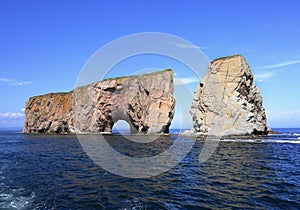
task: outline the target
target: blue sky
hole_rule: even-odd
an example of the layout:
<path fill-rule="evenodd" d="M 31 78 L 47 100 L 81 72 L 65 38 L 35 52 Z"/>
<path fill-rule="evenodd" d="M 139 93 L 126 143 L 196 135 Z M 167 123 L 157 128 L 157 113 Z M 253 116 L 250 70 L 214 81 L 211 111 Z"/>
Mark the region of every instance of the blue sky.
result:
<path fill-rule="evenodd" d="M 300 127 L 300 102 L 299 95 L 300 85 L 298 81 L 300 77 L 300 24 L 299 1 L 288 0 L 284 1 L 258 0 L 181 1 L 157 0 L 149 1 L 133 0 L 123 1 L 109 0 L 93 1 L 59 0 L 32 1 L 0 0 L 0 7 L 0 98 L 0 127 L 23 126 L 23 109 L 29 97 L 50 92 L 68 91 L 74 88 L 78 76 L 83 66 L 92 54 L 109 42 L 126 35 L 143 32 L 160 32 L 172 34 L 184 38 L 197 46 L 211 59 L 234 54 L 242 54 L 247 60 L 255 76 L 255 80 L 261 91 L 267 112 L 268 122 L 271 127 Z M 178 65 L 176 74 L 190 82 L 194 79 L 189 75 L 185 75 L 184 68 Z M 169 65 L 159 66 L 155 61 L 153 67 L 148 60 L 149 68 L 164 68 Z M 139 71 L 140 65 L 130 67 L 135 71 Z M 121 74 L 130 74 L 131 72 L 124 69 Z M 191 88 L 198 83 L 191 83 Z"/>

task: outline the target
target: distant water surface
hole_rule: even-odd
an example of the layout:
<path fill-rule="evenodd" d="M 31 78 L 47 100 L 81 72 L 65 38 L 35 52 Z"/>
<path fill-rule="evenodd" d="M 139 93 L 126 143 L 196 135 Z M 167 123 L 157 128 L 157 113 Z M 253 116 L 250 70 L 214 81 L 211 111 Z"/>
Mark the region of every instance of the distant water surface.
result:
<path fill-rule="evenodd" d="M 75 135 L 25 135 L 11 131 L 0 130 L 0 209 L 142 209 L 218 209 L 222 208 L 233 209 L 300 209 L 300 129 L 274 129 L 283 133 L 281 134 L 271 135 L 267 138 L 235 140 L 228 139 L 219 143 L 217 148 L 211 157 L 204 163 L 199 164 L 199 155 L 204 143 L 203 139 L 198 140 L 191 151 L 182 162 L 168 172 L 151 178 L 139 179 L 126 178 L 112 174 L 102 169 L 87 156 Z M 155 155 L 167 149 L 177 137 L 176 130 L 173 130 L 174 135 L 159 137 L 154 143 L 148 144 L 129 143 L 120 135 L 107 136 L 107 140 L 111 146 L 123 153 L 134 156 L 145 156 L 145 152 Z M 181 141 L 188 141 L 191 139 L 181 137 Z"/>

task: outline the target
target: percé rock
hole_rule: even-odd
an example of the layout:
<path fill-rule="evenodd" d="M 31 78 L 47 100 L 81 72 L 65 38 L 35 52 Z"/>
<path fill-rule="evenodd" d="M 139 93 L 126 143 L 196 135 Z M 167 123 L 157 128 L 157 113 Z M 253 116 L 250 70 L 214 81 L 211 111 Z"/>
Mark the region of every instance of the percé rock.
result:
<path fill-rule="evenodd" d="M 264 135 L 268 133 L 268 127 L 266 121 L 266 117 L 265 110 L 262 105 L 262 97 L 258 88 L 253 81 L 253 75 L 245 59 L 240 55 L 236 55 L 213 60 L 210 64 L 207 73 L 201 80 L 196 89 L 190 112 L 192 116 L 193 124 L 193 131 L 198 134 L 202 135 L 217 136 L 253 135 Z"/>
<path fill-rule="evenodd" d="M 175 109 L 175 99 L 173 96 L 174 87 L 173 80 L 173 70 L 166 70 L 149 74 L 108 79 L 85 86 L 74 89 L 72 92 L 66 93 L 49 94 L 30 98 L 26 104 L 24 133 L 111 133 L 113 125 L 119 120 L 126 120 L 130 126 L 131 132 L 136 133 L 154 134 L 169 133 L 169 127 L 173 118 Z"/>
<path fill-rule="evenodd" d="M 132 133 L 143 133 L 152 134 L 169 132 L 169 127 L 173 118 L 175 110 L 175 99 L 173 96 L 174 87 L 173 80 L 173 70 L 167 70 L 139 76 L 124 77 L 109 79 L 76 89 L 74 91 L 74 128 L 76 133 L 89 132 L 111 132 L 114 123 L 120 120 L 124 120 L 128 122 Z"/>

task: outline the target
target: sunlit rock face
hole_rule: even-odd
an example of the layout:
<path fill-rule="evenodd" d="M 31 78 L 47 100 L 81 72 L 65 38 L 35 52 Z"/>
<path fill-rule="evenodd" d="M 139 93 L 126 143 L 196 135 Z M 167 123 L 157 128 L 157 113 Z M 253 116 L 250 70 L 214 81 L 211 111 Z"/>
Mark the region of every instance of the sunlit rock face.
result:
<path fill-rule="evenodd" d="M 165 133 L 169 133 L 169 127 L 173 118 L 175 109 L 175 100 L 173 96 L 174 87 L 173 80 L 173 71 L 168 70 L 144 75 L 109 79 L 80 88 L 75 89 L 74 94 L 74 128 L 76 133 L 87 132 L 111 132 L 113 125 L 119 120 L 124 120 L 128 122 L 132 133 L 144 133 L 148 134 Z"/>
<path fill-rule="evenodd" d="M 175 100 L 173 96 L 174 87 L 173 80 L 173 70 L 162 71 L 138 76 L 123 77 L 108 79 L 77 88 L 73 92 L 65 93 L 49 94 L 30 98 L 26 105 L 26 113 L 24 129 L 24 133 L 110 133 L 114 124 L 119 120 L 126 120 L 130 126 L 131 132 L 136 133 L 154 134 L 169 133 L 169 127 L 173 118 L 175 109 Z"/>
<path fill-rule="evenodd" d="M 262 97 L 258 88 L 253 81 L 253 75 L 245 59 L 240 55 L 236 55 L 213 60 L 210 64 L 207 73 L 201 80 L 196 89 L 190 112 L 193 120 L 193 131 L 199 134 L 220 136 L 239 135 L 263 135 L 268 133 L 268 127 L 266 121 L 266 117 L 265 110 L 262 105 Z"/>
<path fill-rule="evenodd" d="M 71 91 L 67 93 L 52 93 L 44 95 L 39 96 L 31 97 L 26 104 L 25 113 L 25 120 L 23 132 L 28 133 L 68 133 L 71 131 L 73 119 L 72 113 L 73 101 L 73 95 Z"/>

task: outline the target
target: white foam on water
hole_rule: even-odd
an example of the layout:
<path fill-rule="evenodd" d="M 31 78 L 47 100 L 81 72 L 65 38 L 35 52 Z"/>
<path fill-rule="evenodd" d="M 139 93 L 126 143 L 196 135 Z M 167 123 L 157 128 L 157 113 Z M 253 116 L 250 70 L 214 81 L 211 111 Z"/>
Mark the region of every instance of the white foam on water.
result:
<path fill-rule="evenodd" d="M 25 189 L 21 187 L 16 187 L 12 188 L 6 184 L 11 180 L 7 180 L 5 176 L 5 172 L 6 168 L 4 164 L 0 169 L 0 209 L 15 209 L 19 210 L 26 209 L 30 208 L 31 203 L 33 202 L 35 198 L 35 194 L 34 192 L 30 193 L 29 191 L 27 194 Z"/>
<path fill-rule="evenodd" d="M 267 134 L 270 136 L 300 136 L 300 133 L 280 133 L 278 134 Z"/>
<path fill-rule="evenodd" d="M 142 202 L 137 198 L 133 198 L 131 199 L 127 199 L 125 202 L 127 207 L 121 209 L 124 210 L 129 210 L 127 209 L 135 210 L 139 210 L 144 209 Z"/>
<path fill-rule="evenodd" d="M 35 197 L 35 193 L 32 193 L 28 195 L 24 196 L 24 193 L 22 196 L 22 194 L 25 190 L 22 188 L 11 188 L 5 184 L 5 176 L 3 176 L 3 171 L 0 171 L 0 209 L 14 209 L 21 210 L 30 207 L 30 205 L 33 201 Z"/>
<path fill-rule="evenodd" d="M 299 144 L 300 142 L 299 140 L 268 140 L 265 142 L 269 142 L 270 141 L 276 143 L 286 143 Z"/>
<path fill-rule="evenodd" d="M 31 193 L 31 195 L 27 196 L 19 196 L 12 193 L 3 193 L 1 194 L 0 195 L 0 206 L 1 208 L 10 209 L 23 209 L 29 206 L 32 202 L 35 196 L 35 193 Z"/>
<path fill-rule="evenodd" d="M 296 144 L 300 144 L 300 138 L 299 136 L 298 138 L 299 140 L 282 140 L 266 139 L 224 139 L 220 141 L 225 142 L 237 142 L 258 143 L 287 143 Z"/>
<path fill-rule="evenodd" d="M 261 140 L 251 139 L 223 139 L 219 141 L 222 142 L 245 142 L 245 143 L 247 142 L 250 143 L 248 142 L 253 143 L 262 143 L 262 141 Z"/>

